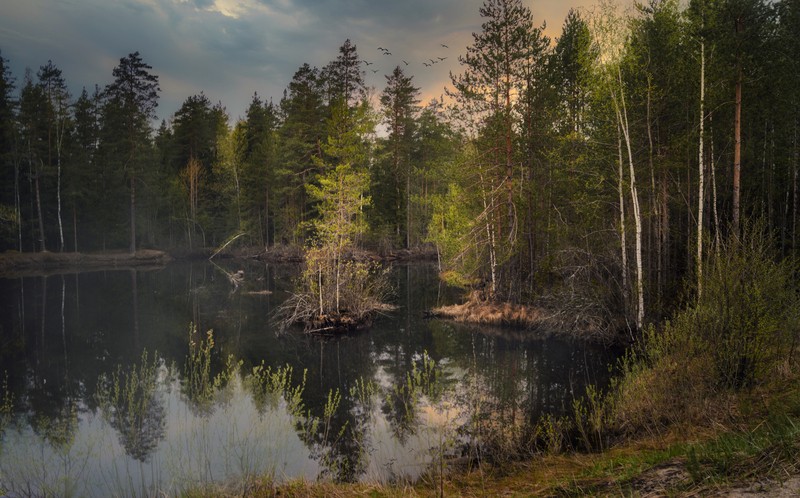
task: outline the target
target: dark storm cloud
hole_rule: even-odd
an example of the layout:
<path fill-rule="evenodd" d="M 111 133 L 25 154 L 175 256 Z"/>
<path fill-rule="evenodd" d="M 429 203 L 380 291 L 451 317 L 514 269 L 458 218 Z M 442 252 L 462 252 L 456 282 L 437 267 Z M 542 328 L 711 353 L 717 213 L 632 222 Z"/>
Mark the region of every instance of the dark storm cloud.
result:
<path fill-rule="evenodd" d="M 379 93 L 385 83 L 384 75 L 400 64 L 427 96 L 438 96 L 447 82 L 450 69 L 458 72 L 457 57 L 471 41 L 471 33 L 481 28 L 478 9 L 483 0 L 419 0 L 380 2 L 372 0 L 60 0 L 6 0 L 0 20 L 0 52 L 10 63 L 20 87 L 26 65 L 35 71 L 50 58 L 62 71 L 75 96 L 81 88 L 110 83 L 112 70 L 121 57 L 138 50 L 160 79 L 162 93 L 158 113 L 164 119 L 172 115 L 186 98 L 202 91 L 213 101 L 222 101 L 233 118 L 241 116 L 255 91 L 265 98 L 278 100 L 297 68 L 305 62 L 320 68 L 337 56 L 339 47 L 348 37 L 357 46 L 360 57 L 373 63 L 364 67 L 368 83 Z M 537 0 L 536 4 L 559 4 L 561 18 L 548 19 L 548 25 L 559 26 L 568 8 L 556 0 Z M 440 56 L 448 59 L 432 67 L 423 66 L 423 61 Z M 389 48 L 393 55 L 387 57 L 377 50 L 378 46 Z"/>

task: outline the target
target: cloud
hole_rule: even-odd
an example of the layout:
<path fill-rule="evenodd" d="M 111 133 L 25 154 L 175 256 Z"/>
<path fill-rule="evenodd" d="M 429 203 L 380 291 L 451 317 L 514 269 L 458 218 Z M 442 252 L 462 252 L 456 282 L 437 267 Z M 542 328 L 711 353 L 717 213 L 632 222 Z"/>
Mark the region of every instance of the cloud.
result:
<path fill-rule="evenodd" d="M 440 94 L 449 82 L 448 71 L 460 72 L 456 58 L 472 40 L 471 33 L 480 29 L 479 7 L 483 0 L 415 0 L 384 2 L 369 0 L 10 0 L 0 19 L 0 47 L 19 82 L 27 65 L 35 69 L 50 59 L 61 69 L 75 96 L 84 87 L 109 84 L 113 67 L 126 55 L 137 50 L 160 78 L 162 93 L 158 114 L 165 119 L 175 112 L 186 98 L 203 90 L 212 101 L 221 100 L 233 117 L 242 116 L 254 92 L 265 98 L 278 100 L 297 68 L 305 62 L 320 68 L 337 56 L 339 47 L 348 37 L 357 46 L 360 57 L 373 63 L 365 73 L 367 81 L 379 94 L 385 84 L 384 76 L 399 64 L 422 90 L 424 100 Z M 569 6 L 558 0 L 530 0 L 536 25 L 547 19 L 549 36 L 557 36 Z M 443 56 L 448 59 L 428 68 L 422 61 Z M 387 47 L 393 55 L 382 55 L 376 47 Z M 588 4 L 586 0 L 570 0 L 570 5 Z"/>

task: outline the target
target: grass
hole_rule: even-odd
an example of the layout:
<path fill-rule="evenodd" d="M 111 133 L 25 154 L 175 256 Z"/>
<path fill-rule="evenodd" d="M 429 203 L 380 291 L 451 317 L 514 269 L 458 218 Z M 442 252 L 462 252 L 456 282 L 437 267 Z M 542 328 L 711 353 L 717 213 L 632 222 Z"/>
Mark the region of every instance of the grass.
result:
<path fill-rule="evenodd" d="M 500 467 L 485 466 L 451 473 L 444 482 L 443 494 L 437 485 L 424 479 L 414 486 L 318 483 L 299 480 L 280 485 L 268 480 L 252 484 L 245 496 L 258 497 L 341 497 L 348 496 L 381 497 L 416 496 L 424 497 L 443 496 L 638 496 L 653 493 L 659 496 L 701 496 L 716 493 L 757 481 L 772 480 L 778 483 L 800 473 L 800 414 L 783 413 L 780 417 L 751 428 L 681 431 L 677 430 L 658 437 L 638 440 L 595 454 L 578 453 L 559 455 L 544 455 L 527 461 L 507 463 Z M 228 496 L 221 487 L 190 492 L 189 497 Z"/>
<path fill-rule="evenodd" d="M 543 457 L 497 469 L 487 469 L 451 476 L 445 487 L 445 495 L 474 496 L 635 496 L 655 493 L 659 496 L 706 495 L 757 481 L 772 480 L 780 482 L 800 473 L 800 418 L 787 418 L 782 421 L 765 423 L 750 430 L 725 430 L 716 434 L 701 432 L 690 434 L 677 432 L 654 439 L 636 441 L 598 454 L 575 454 Z"/>

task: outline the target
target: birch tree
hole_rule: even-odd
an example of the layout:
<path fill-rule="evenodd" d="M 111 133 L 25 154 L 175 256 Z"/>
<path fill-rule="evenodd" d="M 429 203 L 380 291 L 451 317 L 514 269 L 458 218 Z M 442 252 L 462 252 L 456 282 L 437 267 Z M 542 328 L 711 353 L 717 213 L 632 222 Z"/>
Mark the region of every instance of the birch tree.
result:
<path fill-rule="evenodd" d="M 59 236 L 59 251 L 64 251 L 64 233 L 62 215 L 62 155 L 69 122 L 69 93 L 62 75 L 62 71 L 55 66 L 51 60 L 45 65 L 40 67 L 37 76 L 44 95 L 47 101 L 46 116 L 47 124 L 47 158 L 48 166 L 52 167 L 55 161 L 57 181 L 56 187 L 58 232 Z M 53 159 L 53 151 L 56 155 Z"/>
<path fill-rule="evenodd" d="M 618 15 L 615 5 L 604 0 L 600 5 L 600 13 L 593 18 L 593 32 L 600 51 L 600 57 L 603 67 L 601 74 L 612 104 L 614 114 L 627 157 L 628 175 L 627 181 L 629 190 L 635 227 L 634 252 L 636 271 L 636 327 L 642 329 L 645 315 L 644 282 L 642 254 L 642 216 L 640 206 L 630 127 L 622 69 L 624 45 L 624 20 Z M 622 174 L 620 174 L 618 189 L 622 190 L 623 186 Z M 623 254 L 627 248 L 622 247 Z M 624 224 L 620 229 L 625 230 Z M 624 217 L 620 220 L 624 223 Z"/>

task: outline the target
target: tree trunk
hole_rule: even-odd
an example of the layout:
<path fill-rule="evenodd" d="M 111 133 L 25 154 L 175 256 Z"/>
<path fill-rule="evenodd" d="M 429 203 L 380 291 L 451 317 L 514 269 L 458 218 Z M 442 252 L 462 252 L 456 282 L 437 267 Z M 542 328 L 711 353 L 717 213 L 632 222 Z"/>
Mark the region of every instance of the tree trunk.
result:
<path fill-rule="evenodd" d="M 270 201 L 269 188 L 268 184 L 265 189 L 265 239 L 264 241 L 265 249 L 268 249 L 270 245 L 269 222 L 269 207 Z"/>
<path fill-rule="evenodd" d="M 742 96 L 742 82 L 743 76 L 741 64 L 740 62 L 737 68 L 737 79 L 735 89 L 735 105 L 734 128 L 734 160 L 733 169 L 732 230 L 733 235 L 738 238 L 740 229 L 740 200 L 741 152 L 741 118 Z"/>
<path fill-rule="evenodd" d="M 645 312 L 644 303 L 643 273 L 642 254 L 642 224 L 639 200 L 633 161 L 631 141 L 621 73 L 618 67 L 618 79 L 620 86 L 620 98 L 621 110 L 618 104 L 616 110 L 618 119 L 623 133 L 628 155 L 630 186 L 635 227 L 635 252 L 637 276 L 637 329 L 641 330 L 643 326 Z"/>
<path fill-rule="evenodd" d="M 411 204 L 410 200 L 411 194 L 410 188 L 411 182 L 411 166 L 410 161 L 407 160 L 406 185 L 406 249 L 411 249 Z"/>
<path fill-rule="evenodd" d="M 657 196 L 655 182 L 654 153 L 652 130 L 651 112 L 652 104 L 651 100 L 652 96 L 651 76 L 648 72 L 647 79 L 646 126 L 648 138 L 648 159 L 651 183 L 650 196 L 650 203 L 653 208 L 656 227 L 656 232 L 660 234 L 660 228 L 661 218 L 659 212 L 660 205 L 656 199 Z M 656 281 L 657 285 L 656 290 L 657 298 L 660 302 L 662 291 L 662 277 L 661 270 L 662 248 L 660 241 L 656 241 L 657 277 Z M 648 235 L 648 270 L 652 272 L 652 256 L 653 222 L 650 220 L 650 227 Z"/>
<path fill-rule="evenodd" d="M 19 181 L 20 175 L 19 160 L 18 162 L 15 146 L 14 163 L 15 187 L 15 215 L 17 224 L 18 246 L 19 252 L 23 252 L 22 229 L 21 198 L 20 193 L 20 186 Z"/>
<path fill-rule="evenodd" d="M 78 242 L 77 219 L 76 208 L 73 204 L 73 230 L 74 248 L 74 252 L 77 253 L 78 251 Z"/>
<path fill-rule="evenodd" d="M 798 126 L 798 118 L 796 117 L 794 121 L 793 144 L 792 178 L 793 199 L 792 202 L 792 246 L 793 254 L 796 250 L 796 233 L 797 225 L 798 203 L 798 159 L 799 155 L 797 130 Z"/>
<path fill-rule="evenodd" d="M 704 118 L 705 78 L 705 54 L 704 43 L 701 41 L 700 52 L 701 50 L 700 81 L 699 139 L 698 156 L 698 206 L 697 229 L 697 274 L 698 300 L 702 293 L 703 251 L 703 229 L 704 207 L 704 151 Z"/>
<path fill-rule="evenodd" d="M 512 127 L 511 110 L 510 78 L 507 74 L 506 90 L 505 99 L 506 118 L 507 126 L 505 132 L 505 149 L 506 175 L 505 182 L 507 182 L 508 200 L 508 209 L 509 223 L 508 232 L 509 242 L 513 242 L 516 224 L 515 217 L 515 213 L 513 201 L 513 148 L 512 139 L 513 131 Z"/>
<path fill-rule="evenodd" d="M 57 158 L 57 213 L 59 232 L 59 237 L 60 243 L 59 248 L 59 252 L 63 252 L 65 243 L 64 240 L 64 234 L 62 218 L 62 210 L 61 187 L 61 172 L 60 151 Z"/>
<path fill-rule="evenodd" d="M 56 119 L 56 142 L 57 164 L 57 213 L 60 241 L 59 252 L 63 252 L 65 248 L 64 234 L 62 218 L 62 208 L 61 181 L 62 173 L 61 154 L 63 139 L 64 129 L 63 125 L 59 127 L 59 121 Z"/>
<path fill-rule="evenodd" d="M 487 241 L 489 246 L 489 250 L 491 286 L 491 292 L 492 298 L 495 294 L 497 289 L 496 262 L 496 250 L 494 229 L 491 222 L 494 210 L 494 197 L 490 198 L 487 203 L 486 191 L 484 187 L 484 178 L 482 173 L 480 173 L 483 206 L 484 210 L 483 212 L 486 219 L 485 224 L 485 228 L 487 235 Z M 490 187 L 490 196 L 493 191 L 493 186 Z"/>
<path fill-rule="evenodd" d="M 135 182 L 136 180 L 135 175 L 132 175 L 130 182 L 130 229 L 130 243 L 129 252 L 134 255 L 136 251 L 136 213 L 135 206 L 136 208 L 135 195 Z"/>
<path fill-rule="evenodd" d="M 721 233 L 720 221 L 718 211 L 717 189 L 716 174 L 715 175 L 716 168 L 715 163 L 713 125 L 713 113 L 711 113 L 709 117 L 709 132 L 710 138 L 709 142 L 710 148 L 710 166 L 712 189 L 712 207 L 715 231 L 714 236 L 714 241 L 715 253 L 719 253 L 721 238 Z"/>
<path fill-rule="evenodd" d="M 617 125 L 618 151 L 618 183 L 619 205 L 619 211 L 620 217 L 619 222 L 622 275 L 622 287 L 624 300 L 624 304 L 627 310 L 629 303 L 628 264 L 627 260 L 626 235 L 626 224 L 624 198 L 624 173 L 623 166 L 622 135 L 619 121 Z"/>
<path fill-rule="evenodd" d="M 43 215 L 41 206 L 40 183 L 41 170 L 36 172 L 35 179 L 35 187 L 36 203 L 40 240 L 40 249 L 43 253 L 47 251 L 45 239 L 46 239 L 44 230 Z"/>

